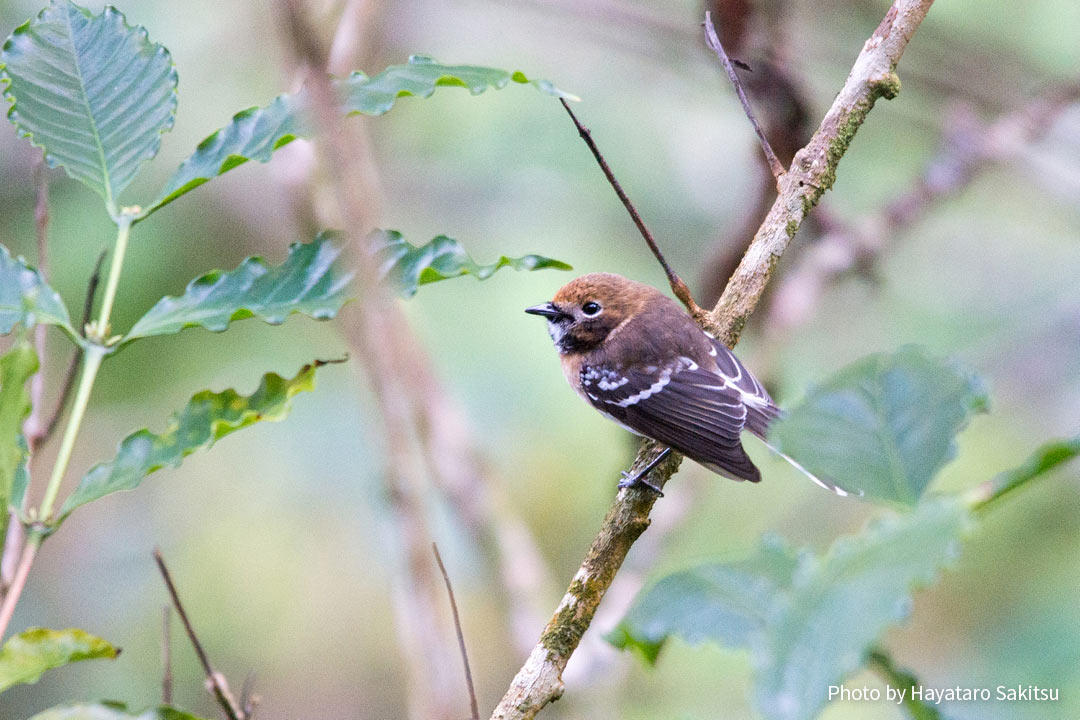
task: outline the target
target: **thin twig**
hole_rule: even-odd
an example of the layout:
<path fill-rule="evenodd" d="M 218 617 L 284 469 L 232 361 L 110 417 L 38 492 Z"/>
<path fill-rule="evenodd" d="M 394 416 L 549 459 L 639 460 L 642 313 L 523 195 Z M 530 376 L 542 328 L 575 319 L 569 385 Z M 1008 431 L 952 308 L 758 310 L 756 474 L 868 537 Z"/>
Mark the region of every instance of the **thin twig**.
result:
<path fill-rule="evenodd" d="M 774 152 L 764 132 L 755 116 L 733 66 L 717 35 L 712 21 L 710 11 L 705 11 L 705 28 L 707 44 L 715 52 L 726 71 L 733 85 L 744 111 L 751 123 L 758 138 L 769 165 L 771 171 L 778 184 L 786 170 Z"/>
<path fill-rule="evenodd" d="M 801 65 L 792 58 L 796 52 L 788 41 L 788 24 L 794 15 L 791 10 L 795 0 L 772 0 L 766 3 L 723 0 L 706 0 L 706 6 L 712 11 L 713 24 L 725 50 L 736 66 L 735 55 L 746 54 L 756 58 L 753 74 L 739 74 L 743 89 L 756 110 L 755 114 L 781 164 L 788 167 L 797 151 L 809 141 L 814 130 L 811 103 L 798 73 Z M 742 178 L 736 191 L 742 198 L 737 220 L 719 231 L 704 256 L 695 289 L 697 297 L 707 306 L 714 305 L 741 259 L 747 247 L 775 200 L 778 184 L 763 153 L 760 164 Z M 806 240 L 815 237 L 816 228 L 811 227 Z M 752 142 L 760 148 L 756 134 Z M 820 215 L 813 215 L 808 220 L 820 219 Z"/>
<path fill-rule="evenodd" d="M 467 689 L 470 701 L 471 720 L 479 720 L 479 710 L 460 618 L 454 594 L 449 576 L 442 559 L 436 543 L 432 542 L 432 549 L 437 563 L 444 580 L 449 598 L 456 632 L 463 663 Z"/>
<path fill-rule="evenodd" d="M 246 677 L 241 687 L 240 706 L 245 716 L 250 720 L 254 717 L 255 710 L 260 700 L 260 696 L 255 693 L 256 673 L 252 670 Z"/>
<path fill-rule="evenodd" d="M 654 237 L 645 224 L 637 210 L 624 191 L 593 139 L 590 130 L 580 122 L 568 103 L 563 97 L 560 101 L 572 120 L 580 136 L 589 148 L 604 174 L 629 214 L 650 249 L 665 272 L 673 292 L 683 303 L 694 317 L 700 317 L 705 313 L 694 300 L 687 285 L 669 265 L 658 246 Z"/>
<path fill-rule="evenodd" d="M 782 177 L 779 195 L 717 305 L 707 317 L 698 320 L 731 348 L 737 343 L 747 319 L 756 306 L 780 258 L 805 217 L 834 182 L 837 167 L 852 138 L 878 98 L 895 96 L 900 86 L 894 70 L 908 42 L 930 8 L 933 0 L 896 0 L 864 46 L 845 83 L 809 144 L 797 153 L 790 171 Z M 634 542 L 649 525 L 649 514 L 656 499 L 655 493 L 629 488 L 620 490 L 584 560 L 536 646 L 512 682 L 492 716 L 492 720 L 529 720 L 563 694 L 562 674 Z M 675 453 L 654 472 L 653 478 L 662 488 L 678 466 L 680 459 Z M 660 448 L 655 443 L 645 441 L 631 471 L 644 467 Z"/>
<path fill-rule="evenodd" d="M 182 604 L 178 595 L 175 585 L 159 549 L 155 548 L 153 552 L 154 559 L 162 576 L 173 605 L 194 648 L 205 673 L 208 686 L 218 703 L 229 720 L 245 720 L 245 715 L 239 707 L 230 692 L 224 676 L 214 670 L 203 646 L 199 640 Z"/>
<path fill-rule="evenodd" d="M 534 645 L 536 628 L 544 625 L 547 613 L 542 600 L 552 586 L 551 573 L 531 531 L 507 495 L 505 487 L 478 448 L 466 414 L 447 390 L 434 369 L 436 365 L 409 326 L 403 323 L 396 326 L 394 355 L 403 366 L 402 371 L 413 380 L 408 385 L 414 410 L 418 439 L 431 481 L 444 495 L 474 539 L 497 568 L 506 594 L 511 632 L 516 649 L 527 652 Z"/>
<path fill-rule="evenodd" d="M 173 688 L 171 642 L 171 617 L 172 609 L 170 605 L 164 605 L 162 611 L 162 703 L 169 706 L 172 702 Z"/>
<path fill-rule="evenodd" d="M 81 350 L 76 350 L 69 361 L 57 400 L 53 411 L 43 431 L 31 447 L 35 449 L 45 444 L 54 433 L 59 424 L 64 409 L 74 387 L 82 355 Z M 102 265 L 108 251 L 108 248 L 102 250 L 98 257 L 88 283 L 84 303 L 82 321 L 79 328 L 84 330 L 86 326 L 91 320 L 95 295 L 100 282 Z"/>
<path fill-rule="evenodd" d="M 16 604 L 24 588 L 38 549 L 40 545 L 40 541 L 35 542 L 35 535 L 30 534 L 23 546 L 11 581 L 7 586 L 0 607 L 0 639 L 3 637 L 12 618 Z"/>
<path fill-rule="evenodd" d="M 43 422 L 45 380 L 46 374 L 47 326 L 41 322 L 34 329 L 34 349 L 40 364 L 39 368 L 30 381 L 30 392 L 31 412 L 23 424 L 23 433 L 31 452 L 37 446 L 46 426 Z M 48 280 L 48 231 L 49 218 L 48 169 L 43 156 L 39 156 L 34 164 L 33 177 L 35 188 L 34 222 L 37 256 L 37 270 Z M 23 500 L 24 506 L 20 508 L 11 508 L 3 539 L 3 553 L 0 559 L 0 597 L 4 596 L 13 581 L 26 538 L 26 530 L 19 518 L 20 513 L 25 510 L 26 496 Z M 1 513 L 7 508 L 0 508 Z"/>

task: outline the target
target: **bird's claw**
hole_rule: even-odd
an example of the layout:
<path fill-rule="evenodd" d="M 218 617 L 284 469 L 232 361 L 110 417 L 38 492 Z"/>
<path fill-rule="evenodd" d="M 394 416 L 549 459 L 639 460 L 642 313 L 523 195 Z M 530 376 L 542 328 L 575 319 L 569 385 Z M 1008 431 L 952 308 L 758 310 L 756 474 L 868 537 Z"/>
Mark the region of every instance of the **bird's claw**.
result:
<path fill-rule="evenodd" d="M 660 497 L 664 497 L 664 493 L 662 492 L 661 488 L 646 480 L 645 477 L 649 473 L 640 473 L 636 476 L 632 476 L 626 471 L 621 471 L 621 479 L 618 483 L 617 487 L 621 489 L 626 488 L 646 488 L 653 491 Z"/>

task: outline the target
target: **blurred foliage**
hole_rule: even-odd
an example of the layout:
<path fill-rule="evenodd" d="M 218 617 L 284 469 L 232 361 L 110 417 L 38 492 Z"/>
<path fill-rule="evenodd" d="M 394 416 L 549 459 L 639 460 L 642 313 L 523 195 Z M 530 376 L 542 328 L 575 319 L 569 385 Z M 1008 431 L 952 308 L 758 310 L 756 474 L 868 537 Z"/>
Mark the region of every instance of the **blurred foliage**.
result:
<path fill-rule="evenodd" d="M 422 246 L 413 246 L 396 231 L 378 231 L 370 239 L 371 249 L 380 265 L 380 275 L 404 297 L 412 297 L 421 285 L 470 274 L 480 280 L 489 278 L 500 269 L 507 267 L 517 270 L 530 270 L 547 269 L 572 270 L 571 266 L 561 261 L 533 254 L 515 258 L 501 256 L 492 264 L 479 264 L 472 259 L 458 241 L 445 236 L 439 236 Z"/>
<path fill-rule="evenodd" d="M 1080 455 L 1080 436 L 1048 442 L 1039 447 L 1023 465 L 999 474 L 989 481 L 988 486 L 989 496 L 980 499 L 979 507 L 984 508 L 1029 482 L 1049 472 Z"/>
<path fill-rule="evenodd" d="M 654 662 L 667 636 L 677 634 L 692 642 L 708 640 L 749 649 L 755 667 L 755 700 L 762 715 L 770 720 L 812 720 L 828 700 L 828 687 L 839 683 L 864 662 L 870 647 L 888 625 L 903 619 L 911 611 L 910 589 L 931 583 L 940 567 L 956 554 L 955 547 L 966 523 L 967 509 L 957 500 L 925 501 L 913 514 L 883 518 L 861 533 L 838 539 L 821 559 L 806 551 L 797 553 L 775 540 L 767 541 L 756 557 L 731 565 L 707 565 L 665 577 L 639 597 L 611 639 L 618 647 L 634 647 Z"/>
<path fill-rule="evenodd" d="M 23 424 L 31 410 L 31 400 L 26 384 L 30 377 L 38 370 L 39 364 L 36 352 L 26 337 L 17 340 L 13 347 L 0 357 L 0 507 L 6 508 L 11 504 L 16 474 L 26 461 L 28 453 L 25 440 L 21 435 Z M 0 524 L 0 536 L 6 533 L 10 515 L 4 512 Z"/>
<path fill-rule="evenodd" d="M 61 297 L 45 282 L 40 273 L 20 257 L 13 257 L 5 246 L 0 245 L 0 334 L 8 334 L 18 324 L 26 325 L 39 323 L 56 325 L 62 328 L 72 337 L 76 337 L 76 331 L 72 328 L 68 311 Z"/>
<path fill-rule="evenodd" d="M 302 367 L 291 380 L 272 373 L 264 375 L 256 391 L 246 397 L 231 389 L 218 393 L 207 390 L 194 395 L 184 409 L 170 419 L 164 432 L 156 434 L 144 429 L 133 433 L 120 442 L 114 460 L 94 466 L 82 479 L 61 508 L 57 522 L 61 522 L 76 508 L 115 492 L 135 489 L 146 476 L 164 467 L 176 467 L 189 455 L 199 450 L 211 448 L 221 438 L 259 422 L 281 420 L 286 417 L 296 394 L 314 389 L 315 370 L 326 361 L 317 361 Z"/>
<path fill-rule="evenodd" d="M 200 143 L 195 153 L 184 161 L 157 198 L 142 214 L 147 215 L 202 184 L 250 160 L 267 163 L 274 152 L 299 137 L 309 136 L 311 131 L 302 112 L 306 102 L 305 93 L 279 95 L 269 106 L 250 108 L 235 115 L 229 125 L 215 132 Z M 357 71 L 336 82 L 334 87 L 342 94 L 345 113 L 380 116 L 390 110 L 398 98 L 407 96 L 430 97 L 437 87 L 463 87 L 475 96 L 490 88 L 501 89 L 511 82 L 533 85 L 543 93 L 563 98 L 577 99 L 544 80 L 530 80 L 522 73 L 475 66 L 446 66 L 426 56 L 411 56 L 407 64 L 388 67 L 373 78 Z"/>
<path fill-rule="evenodd" d="M 74 514 L 42 554 L 13 625 L 93 626 L 126 649 L 115 664 L 76 664 L 0 696 L 0 716 L 20 718 L 74 698 L 124 697 L 137 707 L 157 703 L 160 587 L 148 555 L 154 543 L 199 580 L 182 589 L 216 664 L 233 677 L 255 668 L 267 717 L 398 718 L 404 697 L 388 586 L 401 569 L 386 528 L 378 423 L 360 381 L 341 373 L 323 378 L 323 391 L 295 409 L 288 427 L 270 424 L 186 461 L 171 480 L 103 500 L 100 512 Z M 1019 461 L 1047 437 L 1074 436 L 1080 408 L 1080 248 L 1080 115 L 1073 108 L 1037 142 L 911 227 L 894 234 L 871 276 L 850 278 L 830 288 L 807 325 L 775 338 L 756 315 L 738 353 L 783 403 L 858 358 L 915 341 L 974 368 L 994 389 L 994 413 L 974 419 L 931 490 L 960 491 Z M 712 242 L 750 206 L 759 153 L 737 103 L 698 38 L 700 8 L 695 2 L 538 4 L 468 1 L 381 3 L 365 70 L 373 72 L 420 49 L 453 61 L 533 68 L 583 96 L 582 115 L 676 267 L 690 279 Z M 424 103 L 395 107 L 393 121 L 368 124 L 388 204 L 381 223 L 419 237 L 466 236 L 475 258 L 540 251 L 586 271 L 614 271 L 664 287 L 664 280 L 558 107 L 532 92 L 500 97 L 437 93 Z M 633 449 L 622 431 L 597 417 L 567 390 L 547 339 L 520 310 L 550 296 L 562 277 L 539 274 L 475 285 L 434 284 L 406 306 L 441 374 L 467 409 L 475 437 L 553 569 L 552 608 L 588 545 Z M 943 582 L 917 594 L 911 622 L 884 637 L 896 658 L 935 687 L 1037 681 L 1063 688 L 1060 703 L 1022 706 L 1026 718 L 1051 720 L 1080 714 L 1080 612 L 1073 598 L 1080 565 L 1080 492 L 1074 463 L 988 514 Z M 879 207 L 920 174 L 958 102 L 991 119 L 1049 84 L 1073 78 L 1080 56 L 1075 34 L 1080 6 L 1066 0 L 1041 0 L 1014 6 L 960 0 L 936 4 L 898 69 L 905 87 L 897 100 L 877 106 L 842 163 L 828 208 L 850 219 Z M 183 293 L 186 280 L 256 253 L 283 262 L 290 243 L 309 237 L 294 209 L 310 156 L 295 142 L 266 166 L 245 168 L 215 181 L 216 191 L 181 199 L 137 228 L 114 318 L 127 328 L 163 295 Z M 123 7 L 131 22 L 149 26 L 183 73 L 176 124 L 144 178 L 148 187 L 163 187 L 171 170 L 239 105 L 263 105 L 296 78 L 266 3 L 146 0 Z M 137 416 L 151 422 L 183 404 L 193 383 L 233 386 L 265 372 L 343 353 L 344 342 L 322 325 L 292 321 L 277 329 L 243 323 L 212 339 L 199 331 L 133 344 L 103 369 L 74 467 L 88 468 Z M 657 579 L 685 566 L 751 554 L 763 532 L 782 531 L 794 546 L 822 549 L 865 524 L 867 505 L 834 500 L 757 447 L 750 450 L 767 478 L 758 488 L 725 482 L 688 463 L 657 508 L 658 520 L 689 496 L 692 508 L 654 556 L 632 554 L 625 570 Z M 747 654 L 669 640 L 655 669 L 607 654 L 547 713 L 550 717 L 751 718 Z M 437 496 L 427 497 L 449 565 L 476 569 L 455 579 L 483 707 L 493 705 L 522 659 L 507 641 L 506 607 L 488 557 Z M 888 4 L 829 0 L 785 5 L 785 51 L 820 116 Z M 114 232 L 93 195 L 52 172 L 49 283 L 72 303 L 80 298 L 93 261 Z M 0 128 L 0 243 L 33 258 L 33 151 L 5 123 Z M 177 647 L 177 703 L 215 717 L 191 651 Z M 823 720 L 897 720 L 901 711 L 885 704 L 839 702 L 824 710 Z M 1019 707 L 1004 703 L 944 704 L 948 717 L 960 720 L 1015 718 Z M 5 33 L 40 9 L 40 0 L 0 0 L 0 27 Z M 45 359 L 55 388 L 70 349 L 55 340 Z M 778 271 L 798 262 L 799 236 Z"/>
<path fill-rule="evenodd" d="M 909 688 L 918 686 L 920 682 L 913 674 L 901 668 L 896 667 L 891 658 L 883 651 L 877 649 L 870 652 L 868 658 L 868 663 L 887 680 L 888 684 L 895 688 Z M 901 703 L 910 720 L 943 720 L 942 716 L 938 709 L 928 704 L 921 699 L 913 696 L 912 692 L 906 692 Z"/>
<path fill-rule="evenodd" d="M 987 411 L 988 395 L 977 378 L 949 363 L 928 356 L 922 349 L 910 345 L 892 354 L 877 354 L 863 358 L 812 388 L 805 398 L 769 429 L 769 440 L 815 475 L 829 479 L 850 493 L 913 507 L 935 475 L 955 454 L 954 438 L 974 412 Z"/>
<path fill-rule="evenodd" d="M 114 658 L 119 654 L 119 650 L 106 641 L 78 629 L 70 629 L 58 631 L 41 628 L 31 628 L 11 637 L 0 649 L 0 692 L 19 683 L 35 683 L 48 670 L 83 660 L 103 658 Z"/>
<path fill-rule="evenodd" d="M 57 707 L 36 715 L 30 720 L 201 720 L 193 715 L 165 706 L 139 712 L 128 711 L 124 705 L 115 703 L 103 703 L 99 704 L 85 704 Z"/>

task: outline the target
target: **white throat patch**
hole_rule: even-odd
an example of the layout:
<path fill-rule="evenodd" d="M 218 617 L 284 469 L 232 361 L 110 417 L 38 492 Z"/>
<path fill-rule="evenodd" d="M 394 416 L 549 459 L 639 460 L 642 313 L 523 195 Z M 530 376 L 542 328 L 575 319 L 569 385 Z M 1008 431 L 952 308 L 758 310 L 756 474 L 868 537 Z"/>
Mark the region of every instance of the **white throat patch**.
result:
<path fill-rule="evenodd" d="M 566 354 L 567 351 L 561 343 L 567 328 L 565 324 L 556 323 L 551 319 L 547 319 L 547 325 L 548 333 L 554 343 L 560 354 Z"/>

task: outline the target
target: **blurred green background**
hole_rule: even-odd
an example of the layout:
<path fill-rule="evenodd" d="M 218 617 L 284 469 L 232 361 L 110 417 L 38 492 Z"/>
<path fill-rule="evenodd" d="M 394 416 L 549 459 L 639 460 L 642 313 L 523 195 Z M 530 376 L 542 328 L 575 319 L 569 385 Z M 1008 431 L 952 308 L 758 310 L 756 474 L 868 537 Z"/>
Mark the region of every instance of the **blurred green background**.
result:
<path fill-rule="evenodd" d="M 215 664 L 236 683 L 255 671 L 263 718 L 403 718 L 406 692 L 388 585 L 401 571 L 387 519 L 380 426 L 356 363 L 323 369 L 316 393 L 299 397 L 287 422 L 256 427 L 149 479 L 137 492 L 115 495 L 74 515 L 42 551 L 12 626 L 84 627 L 124 648 L 118 661 L 77 664 L 0 697 L 0 718 L 22 718 L 62 701 L 115 698 L 139 708 L 159 699 L 160 607 L 167 601 L 149 552 L 160 545 Z M 762 369 L 782 406 L 811 384 L 859 356 L 913 342 L 962 359 L 989 380 L 995 405 L 961 434 L 959 455 L 934 485 L 937 490 L 964 489 L 1019 461 L 1041 440 L 1077 432 L 1080 392 L 1080 107 L 1072 106 L 1043 135 L 910 227 L 890 237 L 872 275 L 832 284 L 805 322 L 777 337 L 756 314 L 738 351 L 749 367 Z M 421 51 L 444 61 L 524 70 L 583 97 L 578 109 L 677 269 L 698 287 L 704 258 L 753 203 L 760 154 L 732 91 L 699 39 L 700 6 L 694 2 L 381 1 L 367 73 Z M 474 96 L 444 88 L 429 100 L 404 99 L 389 115 L 368 122 L 385 197 L 381 223 L 418 243 L 442 232 L 459 238 L 478 260 L 536 252 L 568 261 L 578 273 L 605 269 L 664 287 L 657 267 L 556 102 L 525 87 Z M 553 608 L 583 556 L 635 446 L 626 433 L 585 406 L 566 387 L 542 323 L 520 310 L 549 296 L 573 274 L 503 272 L 483 284 L 467 279 L 426 287 L 404 307 L 447 385 L 466 409 L 475 437 L 550 566 L 552 581 L 539 605 Z M 949 704 L 953 719 L 1080 717 L 1080 468 L 1073 464 L 993 512 L 940 583 L 918 594 L 911 619 L 884 642 L 929 687 L 1037 684 L 1061 689 L 1058 704 Z M 1009 4 L 954 0 L 935 5 L 901 62 L 902 94 L 877 106 L 856 138 L 825 203 L 835 215 L 856 221 L 908 187 L 934 155 L 951 107 L 963 102 L 988 121 L 1079 73 L 1080 5 L 1070 0 Z M 350 321 L 349 309 L 331 324 L 295 318 L 279 329 L 250 321 L 220 336 L 199 330 L 139 343 L 105 366 L 73 464 L 77 473 L 110 456 L 115 443 L 133 428 L 157 428 L 198 389 L 251 391 L 265 370 L 291 375 L 303 362 L 346 351 L 337 323 Z M 181 77 L 176 127 L 125 200 L 147 200 L 196 143 L 246 105 L 263 104 L 295 83 L 271 3 L 133 0 L 119 8 L 171 51 Z M 306 239 L 292 208 L 304 152 L 289 148 L 268 165 L 248 165 L 183 198 L 136 229 L 113 318 L 125 328 L 163 294 L 178 294 L 192 277 L 258 253 L 280 262 L 290 242 Z M 821 492 L 755 444 L 749 449 L 767 477 L 760 486 L 733 484 L 686 463 L 657 510 L 690 504 L 653 556 L 629 558 L 629 569 L 649 578 L 700 560 L 739 557 L 768 530 L 818 550 L 862 525 L 875 508 Z M 655 669 L 593 644 L 588 668 L 568 668 L 566 694 L 544 718 L 749 718 L 750 661 L 746 654 L 673 643 Z M 432 524 L 454 579 L 482 708 L 492 708 L 525 657 L 512 643 L 497 575 L 445 503 L 430 494 Z M 785 2 L 787 58 L 806 89 L 816 125 L 887 6 L 886 2 Z M 51 280 L 75 309 L 94 259 L 112 239 L 111 226 L 94 194 L 54 170 L 50 226 Z M 0 243 L 33 258 L 33 149 L 0 122 Z M 214 717 L 194 655 L 176 632 L 176 703 Z M 834 703 L 823 718 L 900 719 L 900 711 L 883 703 Z M 5 34 L 39 10 L 41 2 L 0 0 L 0 28 Z M 58 380 L 68 349 L 58 337 L 51 343 L 50 380 Z M 796 264 L 802 233 L 780 266 Z M 881 683 L 868 673 L 849 684 Z"/>

